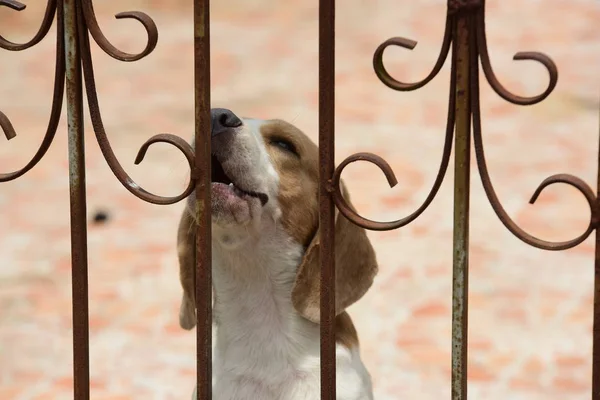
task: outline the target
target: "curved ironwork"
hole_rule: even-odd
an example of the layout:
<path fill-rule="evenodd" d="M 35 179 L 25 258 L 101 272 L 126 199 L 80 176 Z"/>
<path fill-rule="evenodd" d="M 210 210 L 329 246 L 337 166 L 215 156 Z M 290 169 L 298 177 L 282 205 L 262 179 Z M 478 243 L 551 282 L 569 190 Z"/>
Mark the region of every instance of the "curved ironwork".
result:
<path fill-rule="evenodd" d="M 0 6 L 5 6 L 12 9 L 16 11 L 21 11 L 25 9 L 26 5 L 15 0 L 0 0 Z"/>
<path fill-rule="evenodd" d="M 86 220 L 85 177 L 83 138 L 81 70 L 83 73 L 91 118 L 99 146 L 111 170 L 126 189 L 144 201 L 156 204 L 173 204 L 192 194 L 197 184 L 196 156 L 190 144 L 182 138 L 169 134 L 159 134 L 151 137 L 141 146 L 135 160 L 135 164 L 141 163 L 150 147 L 156 143 L 167 143 L 179 149 L 183 154 L 191 170 L 191 175 L 188 185 L 182 193 L 171 197 L 159 196 L 146 191 L 133 181 L 120 164 L 111 148 L 102 122 L 96 90 L 89 38 L 89 33 L 101 49 L 115 59 L 123 61 L 136 61 L 150 54 L 156 46 L 158 39 L 158 31 L 155 23 L 147 14 L 135 11 L 123 12 L 116 15 L 116 19 L 135 19 L 143 25 L 147 34 L 147 42 L 144 50 L 136 54 L 123 52 L 110 43 L 101 31 L 95 16 L 92 0 L 48 0 L 41 24 L 33 38 L 24 43 L 15 43 L 0 35 L 0 48 L 12 51 L 21 51 L 31 47 L 43 40 L 49 31 L 55 16 L 57 20 L 56 57 L 53 98 L 48 126 L 40 147 L 30 161 L 22 168 L 13 172 L 0 174 L 0 183 L 16 179 L 32 169 L 45 155 L 55 136 L 60 118 L 66 83 L 68 88 L 69 164 L 71 195 L 71 240 L 73 279 L 73 316 L 74 386 L 76 398 L 89 398 L 89 363 L 88 350 L 89 346 L 87 296 Z M 0 128 L 8 140 L 13 139 L 17 134 L 8 116 L 0 111 Z M 25 10 L 25 5 L 15 0 L 0 0 L 0 6 L 5 6 L 17 11 Z"/>
<path fill-rule="evenodd" d="M 380 222 L 367 219 L 351 208 L 342 195 L 340 178 L 344 168 L 350 163 L 358 161 L 368 161 L 379 167 L 385 175 L 391 188 L 398 183 L 388 162 L 375 154 L 359 153 L 347 157 L 335 170 L 328 186 L 328 190 L 341 213 L 353 223 L 366 229 L 379 231 L 397 229 L 415 220 L 430 204 L 437 193 L 447 169 L 454 135 L 456 142 L 455 154 L 453 284 L 452 311 L 452 400 L 462 400 L 467 398 L 467 373 L 468 269 L 469 238 L 470 142 L 472 137 L 477 167 L 487 197 L 498 218 L 514 236 L 531 246 L 545 250 L 557 251 L 573 248 L 585 241 L 600 225 L 600 202 L 597 195 L 590 186 L 578 177 L 567 174 L 558 174 L 550 176 L 539 185 L 529 203 L 534 204 L 543 190 L 551 185 L 560 183 L 572 186 L 584 196 L 590 208 L 590 220 L 583 233 L 570 240 L 555 242 L 543 240 L 528 233 L 516 224 L 503 207 L 494 189 L 486 162 L 482 135 L 479 84 L 479 62 L 488 83 L 500 98 L 514 104 L 524 106 L 540 103 L 552 93 L 558 81 L 558 69 L 551 58 L 540 52 L 518 52 L 512 59 L 536 61 L 546 68 L 549 78 L 547 87 L 538 95 L 526 97 L 510 92 L 499 80 L 494 73 L 489 56 L 485 28 L 485 0 L 448 0 L 445 30 L 440 53 L 432 70 L 423 80 L 413 83 L 404 83 L 391 76 L 384 66 L 383 59 L 384 51 L 391 46 L 397 46 L 412 50 L 418 43 L 410 39 L 397 37 L 384 41 L 375 51 L 373 59 L 374 72 L 383 84 L 394 90 L 409 91 L 418 89 L 426 85 L 439 73 L 451 48 L 452 54 L 450 96 L 445 144 L 440 167 L 432 188 L 422 205 L 412 214 L 396 221 Z M 596 296 L 594 304 L 593 399 L 600 399 L 600 242 L 596 240 Z"/>
<path fill-rule="evenodd" d="M 454 26 L 454 19 L 447 16 L 442 46 L 438 58 L 432 70 L 427 77 L 420 81 L 413 83 L 406 83 L 398 81 L 389 74 L 385 68 L 383 61 L 384 51 L 390 46 L 396 46 L 412 50 L 416 47 L 417 42 L 407 38 L 399 37 L 391 38 L 381 44 L 376 50 L 373 59 L 373 65 L 375 72 L 378 77 L 384 84 L 392 89 L 400 91 L 410 91 L 418 89 L 424 86 L 432 80 L 439 72 L 443 66 L 447 58 L 451 46 L 452 38 L 452 33 Z"/>
<path fill-rule="evenodd" d="M 543 190 L 552 184 L 561 183 L 567 184 L 577 189 L 585 198 L 590 208 L 590 221 L 585 231 L 577 237 L 571 240 L 559 242 L 551 242 L 539 239 L 527 233 L 514 222 L 505 210 L 497 196 L 492 183 L 486 162 L 482 136 L 479 88 L 477 79 L 478 73 L 476 62 L 471 68 L 473 89 L 471 96 L 473 119 L 473 131 L 474 145 L 477 163 L 483 187 L 490 203 L 499 219 L 511 233 L 524 242 L 535 247 L 546 250 L 563 250 L 575 247 L 587 239 L 597 226 L 600 217 L 595 193 L 584 181 L 577 177 L 567 174 L 557 174 L 547 178 L 538 186 L 530 200 L 530 204 L 534 204 Z M 511 99 L 516 100 L 516 96 Z M 506 99 L 512 102 L 517 102 Z"/>
<path fill-rule="evenodd" d="M 32 39 L 25 43 L 15 43 L 6 39 L 0 34 L 0 48 L 12 51 L 19 51 L 27 49 L 39 43 L 48 33 L 54 19 L 54 16 L 56 12 L 57 0 L 48 0 L 42 22 L 39 29 Z M 14 0 L 0 0 L 0 6 L 5 6 L 17 11 L 21 11 L 25 9 L 26 5 Z"/>
<path fill-rule="evenodd" d="M 57 24 L 56 55 L 53 97 L 48 125 L 41 144 L 37 151 L 28 163 L 23 167 L 17 171 L 6 173 L 0 173 L 0 182 L 10 181 L 16 179 L 29 171 L 36 166 L 39 161 L 43 158 L 50 146 L 55 136 L 60 118 L 64 94 L 65 78 L 64 31 L 63 17 L 61 13 L 56 13 L 57 4 L 55 0 L 49 0 L 41 27 L 33 39 L 26 43 L 22 44 L 16 44 L 8 41 L 0 37 L 0 47 L 13 51 L 20 51 L 28 48 L 34 45 L 43 39 L 47 33 L 51 25 L 55 14 L 57 14 Z M 10 120 L 4 113 L 0 112 L 0 126 L 9 140 L 17 136 L 17 134 Z M 0 2 L 0 5 L 8 6 L 18 11 L 25 9 L 25 6 L 17 2 L 12 1 L 4 2 Z"/>
<path fill-rule="evenodd" d="M 441 161 L 436 178 L 429 193 L 420 207 L 410 215 L 399 220 L 387 222 L 379 222 L 364 218 L 348 205 L 342 194 L 340 186 L 341 175 L 345 167 L 351 163 L 363 160 L 377 165 L 384 173 L 391 188 L 397 184 L 396 178 L 388 163 L 382 158 L 374 154 L 366 153 L 357 153 L 346 158 L 335 170 L 332 182 L 333 199 L 340 212 L 347 218 L 357 225 L 370 230 L 384 231 L 397 229 L 410 223 L 420 216 L 435 198 L 443 182 L 449 164 L 456 116 L 455 110 L 456 102 L 456 94 L 454 89 L 456 81 L 455 71 L 456 65 L 455 55 L 453 55 L 452 60 L 450 89 L 445 138 Z M 448 53 L 451 44 L 448 40 L 447 48 L 441 53 L 433 70 L 426 79 L 416 84 L 422 86 L 435 76 L 443 64 L 446 56 L 442 57 L 442 53 Z M 452 22 L 447 22 L 447 35 L 450 39 L 449 28 Z M 381 60 L 380 55 L 376 54 L 373 59 Z"/>
<path fill-rule="evenodd" d="M 558 77 L 558 70 L 555 64 L 550 57 L 542 53 L 536 52 L 518 52 L 513 57 L 514 60 L 527 60 L 536 61 L 544 66 L 547 70 L 550 78 L 546 90 L 537 96 L 527 97 L 520 96 L 512 93 L 501 84 L 495 75 L 492 68 L 488 52 L 486 35 L 485 30 L 485 18 L 484 5 L 478 11 L 476 35 L 477 39 L 477 49 L 485 77 L 492 88 L 498 95 L 507 101 L 519 105 L 532 105 L 543 101 L 554 89 L 557 83 Z"/>
<path fill-rule="evenodd" d="M 116 157 L 109 142 L 102 120 L 95 83 L 93 66 L 89 40 L 85 25 L 86 19 L 78 18 L 82 65 L 91 120 L 98 143 L 104 157 L 113 173 L 126 189 L 139 198 L 151 203 L 164 205 L 178 202 L 191 194 L 195 187 L 195 167 L 194 152 L 190 144 L 180 137 L 170 134 L 160 134 L 152 137 L 141 146 L 134 164 L 139 164 L 143 159 L 150 145 L 161 142 L 170 144 L 180 150 L 185 156 L 191 171 L 190 180 L 185 190 L 179 195 L 170 197 L 158 196 L 143 189 L 126 173 Z"/>
<path fill-rule="evenodd" d="M 518 105 L 532 105 L 543 101 L 555 89 L 558 78 L 558 69 L 550 57 L 540 52 L 519 52 L 514 56 L 514 60 L 530 60 L 537 61 L 545 67 L 549 75 L 548 87 L 539 95 L 528 97 L 520 96 L 512 93 L 501 84 L 492 69 L 487 46 L 485 31 L 485 4 L 484 0 L 456 1 L 448 2 L 448 11 L 441 49 L 437 60 L 431 72 L 423 80 L 413 83 L 404 83 L 392 77 L 385 68 L 383 61 L 383 52 L 390 46 L 398 46 L 412 50 L 418 43 L 408 38 L 397 37 L 389 39 L 381 44 L 374 53 L 373 62 L 374 71 L 382 83 L 394 90 L 403 91 L 415 90 L 426 85 L 439 73 L 456 38 L 456 25 L 458 18 L 463 18 L 466 12 L 473 21 L 471 28 L 474 45 L 470 80 L 472 86 L 470 90 L 471 108 L 470 114 L 473 121 L 473 136 L 477 163 L 485 191 L 492 206 L 502 223 L 516 236 L 523 241 L 537 248 L 549 250 L 562 250 L 574 247 L 584 241 L 594 230 L 600 221 L 600 211 L 596 207 L 597 200 L 593 190 L 579 178 L 563 174 L 555 175 L 544 181 L 536 191 L 531 202 L 533 204 L 542 190 L 550 184 L 562 182 L 573 186 L 583 194 L 591 208 L 590 222 L 584 233 L 572 240 L 561 242 L 549 242 L 533 237 L 522 230 L 508 215 L 500 203 L 493 188 L 485 160 L 482 140 L 480 116 L 478 63 L 480 59 L 484 75 L 495 92 L 505 100 Z M 377 155 L 365 153 L 357 153 L 346 158 L 336 169 L 333 177 L 331 190 L 334 194 L 334 200 L 341 213 L 355 224 L 370 230 L 391 230 L 399 228 L 415 220 L 431 203 L 443 181 L 452 148 L 452 140 L 455 127 L 456 83 L 456 69 L 455 52 L 453 51 L 448 117 L 445 141 L 441 164 L 432 188 L 423 204 L 409 216 L 395 221 L 385 222 L 372 221 L 361 216 L 348 205 L 341 192 L 340 185 L 340 177 L 343 170 L 350 163 L 363 160 L 377 165 L 385 174 L 392 188 L 396 183 L 395 177 L 388 163 Z"/>
<path fill-rule="evenodd" d="M 98 46 L 106 53 L 117 60 L 131 62 L 143 58 L 152 52 L 156 46 L 158 41 L 158 29 L 153 19 L 143 12 L 135 11 L 122 12 L 115 15 L 115 19 L 134 19 L 141 23 L 145 29 L 148 37 L 146 46 L 143 51 L 137 54 L 132 54 L 124 52 L 115 47 L 105 36 L 99 26 L 94 11 L 93 4 L 93 0 L 81 0 L 83 11 L 83 15 L 85 19 L 85 27 L 91 34 Z"/>

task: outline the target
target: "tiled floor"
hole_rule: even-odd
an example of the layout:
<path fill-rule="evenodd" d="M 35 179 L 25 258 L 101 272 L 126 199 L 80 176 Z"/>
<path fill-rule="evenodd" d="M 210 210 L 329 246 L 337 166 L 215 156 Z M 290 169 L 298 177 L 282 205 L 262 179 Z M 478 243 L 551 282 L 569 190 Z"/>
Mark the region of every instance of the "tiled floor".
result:
<path fill-rule="evenodd" d="M 585 229 L 588 212 L 584 199 L 571 188 L 558 186 L 546 190 L 534 207 L 526 202 L 542 179 L 559 172 L 573 173 L 591 184 L 595 182 L 598 141 L 598 89 L 600 85 L 600 8 L 597 0 L 489 1 L 488 10 L 488 40 L 493 66 L 499 78 L 511 91 L 534 95 L 546 87 L 546 73 L 534 63 L 510 61 L 516 51 L 544 51 L 560 66 L 559 83 L 554 93 L 540 105 L 519 108 L 506 103 L 482 83 L 484 137 L 491 174 L 502 204 L 524 229 L 547 239 L 569 239 Z M 593 264 L 593 237 L 571 251 L 552 253 L 530 248 L 512 236 L 499 222 L 486 199 L 475 169 L 472 188 L 469 379 L 470 399 L 561 400 L 590 398 Z M 87 122 L 87 185 L 89 214 L 105 209 L 110 218 L 104 225 L 89 225 L 91 386 L 93 399 L 188 399 L 191 394 L 195 370 L 194 334 L 178 328 L 177 312 L 180 295 L 175 254 L 175 230 L 181 206 L 156 206 L 144 203 L 127 192 L 112 175 L 100 153 Z M 371 60 L 374 49 L 390 36 L 405 36 L 420 41 L 414 52 L 392 49 L 386 57 L 388 67 L 399 79 L 416 80 L 426 76 L 436 58 L 443 31 L 444 1 L 346 0 L 337 4 L 337 159 L 358 151 L 373 151 L 390 161 L 401 183 L 391 191 L 375 166 L 353 164 L 345 176 L 360 211 L 367 217 L 388 220 L 411 213 L 424 198 L 434 178 L 441 153 L 447 101 L 448 65 L 427 87 L 411 93 L 392 92 L 373 75 Z M 71 300 L 66 126 L 64 114 L 56 139 L 46 157 L 27 175 L 0 188 L 0 400 L 72 399 Z M 452 165 L 445 183 L 431 207 L 417 221 L 398 231 L 372 234 L 382 269 L 373 290 L 351 310 L 359 330 L 364 360 L 373 374 L 377 399 L 449 399 L 452 196 Z M 132 21 L 115 21 L 110 15 L 130 9 L 147 11 L 155 20 L 160 30 L 159 45 L 150 57 L 136 63 L 119 63 L 94 48 L 96 71 L 103 116 L 113 148 L 127 171 L 145 188 L 163 194 L 174 194 L 186 184 L 186 161 L 168 146 L 155 146 L 141 166 L 132 164 L 139 146 L 150 136 L 164 131 L 190 138 L 193 133 L 191 1 L 125 0 L 117 2 L 95 2 L 100 25 L 110 40 L 123 50 L 136 51 L 144 48 L 144 31 Z M 245 116 L 286 118 L 317 138 L 317 0 L 225 0 L 212 2 L 212 86 L 214 106 L 225 106 Z M 0 137 L 0 172 L 22 167 L 37 148 L 46 126 L 51 99 L 55 29 L 40 45 L 18 54 L 0 50 L 0 109 L 10 117 L 19 136 L 9 143 Z M 43 14 L 44 1 L 28 1 L 29 9 L 19 14 L 0 7 L 0 32 L 19 42 L 32 37 Z"/>

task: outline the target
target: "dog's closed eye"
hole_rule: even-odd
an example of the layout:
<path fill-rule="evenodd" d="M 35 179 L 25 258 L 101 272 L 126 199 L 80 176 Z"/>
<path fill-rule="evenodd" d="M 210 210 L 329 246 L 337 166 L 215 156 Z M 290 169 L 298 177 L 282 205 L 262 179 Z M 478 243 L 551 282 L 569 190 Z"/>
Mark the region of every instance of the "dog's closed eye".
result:
<path fill-rule="evenodd" d="M 292 154 L 299 156 L 299 155 L 295 146 L 295 145 L 286 139 L 280 138 L 273 138 L 270 142 L 272 145 Z"/>

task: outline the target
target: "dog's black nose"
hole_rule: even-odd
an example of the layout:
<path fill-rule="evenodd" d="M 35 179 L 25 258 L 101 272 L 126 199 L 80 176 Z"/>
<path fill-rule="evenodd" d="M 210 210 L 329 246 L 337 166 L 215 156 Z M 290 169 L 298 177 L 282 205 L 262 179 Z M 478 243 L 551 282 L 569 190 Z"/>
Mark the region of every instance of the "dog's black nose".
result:
<path fill-rule="evenodd" d="M 211 121 L 212 125 L 211 132 L 211 136 L 215 136 L 228 130 L 229 129 L 238 127 L 242 125 L 241 119 L 236 116 L 233 112 L 227 109 L 221 108 L 212 108 L 211 111 Z"/>

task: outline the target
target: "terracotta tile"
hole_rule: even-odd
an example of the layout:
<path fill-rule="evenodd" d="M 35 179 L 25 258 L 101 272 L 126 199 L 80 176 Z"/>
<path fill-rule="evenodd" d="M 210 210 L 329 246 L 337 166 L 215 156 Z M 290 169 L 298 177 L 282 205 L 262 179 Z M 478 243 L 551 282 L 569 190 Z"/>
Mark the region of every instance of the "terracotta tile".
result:
<path fill-rule="evenodd" d="M 438 301 L 438 300 L 425 303 L 418 306 L 413 310 L 413 316 L 416 318 L 422 318 L 437 317 L 451 314 L 450 313 L 450 308 L 446 302 Z"/>
<path fill-rule="evenodd" d="M 589 390 L 590 386 L 588 382 L 582 379 L 574 379 L 567 377 L 558 377 L 553 380 L 552 384 L 555 389 L 563 391 L 566 393 L 575 392 L 583 392 Z"/>

